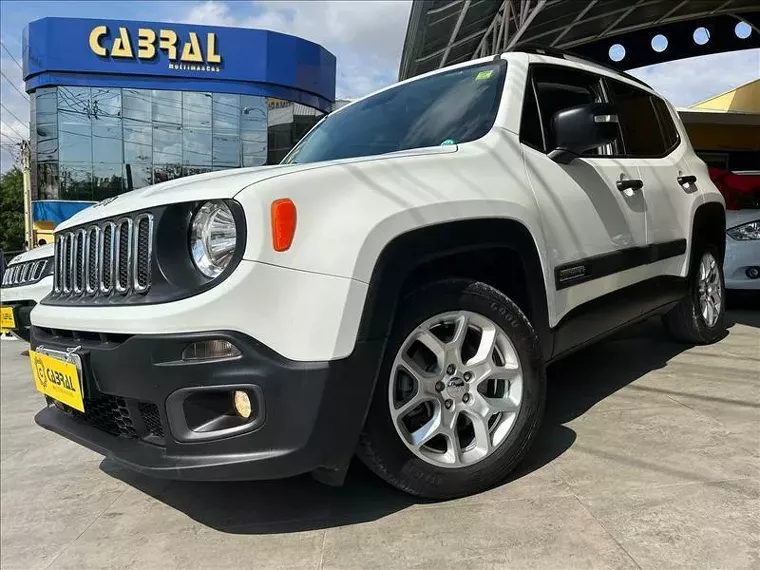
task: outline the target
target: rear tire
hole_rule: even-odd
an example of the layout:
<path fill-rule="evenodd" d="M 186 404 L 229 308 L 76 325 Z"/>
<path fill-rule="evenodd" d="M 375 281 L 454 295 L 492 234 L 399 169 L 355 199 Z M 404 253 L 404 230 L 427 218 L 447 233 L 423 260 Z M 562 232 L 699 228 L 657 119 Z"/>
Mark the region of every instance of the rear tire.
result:
<path fill-rule="evenodd" d="M 390 484 L 410 494 L 433 499 L 447 499 L 481 492 L 503 481 L 523 457 L 535 438 L 542 416 L 545 398 L 545 372 L 537 337 L 529 321 L 516 304 L 496 289 L 484 283 L 462 279 L 450 279 L 425 285 L 402 300 L 393 326 L 368 416 L 360 441 L 358 455 L 370 469 Z M 396 397 L 404 388 L 409 392 L 396 404 Z M 418 364 L 424 355 L 427 359 L 427 369 Z M 425 438 L 420 434 L 429 426 Z M 419 360 L 409 365 L 411 358 Z"/>
<path fill-rule="evenodd" d="M 716 246 L 708 245 L 695 257 L 689 276 L 689 294 L 664 317 L 664 323 L 671 336 L 678 341 L 694 344 L 711 344 L 725 337 L 725 311 L 726 299 L 723 269 Z"/>

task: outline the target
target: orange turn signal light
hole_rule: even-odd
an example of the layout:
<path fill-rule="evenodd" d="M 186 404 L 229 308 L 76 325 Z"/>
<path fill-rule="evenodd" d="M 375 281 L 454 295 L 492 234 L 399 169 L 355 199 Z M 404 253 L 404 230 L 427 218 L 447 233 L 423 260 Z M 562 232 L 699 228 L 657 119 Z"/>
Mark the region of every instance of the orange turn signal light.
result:
<path fill-rule="evenodd" d="M 273 201 L 271 207 L 272 238 L 273 242 L 273 249 L 278 252 L 282 252 L 289 249 L 293 240 L 296 227 L 296 207 L 292 200 L 286 198 Z"/>

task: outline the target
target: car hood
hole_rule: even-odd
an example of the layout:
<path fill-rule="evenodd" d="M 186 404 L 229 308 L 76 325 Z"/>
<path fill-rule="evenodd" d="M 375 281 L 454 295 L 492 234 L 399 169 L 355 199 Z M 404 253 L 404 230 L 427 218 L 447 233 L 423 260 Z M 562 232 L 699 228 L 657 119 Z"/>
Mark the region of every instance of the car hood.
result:
<path fill-rule="evenodd" d="M 173 203 L 232 198 L 247 187 L 262 181 L 303 171 L 334 167 L 345 164 L 357 164 L 400 156 L 409 156 L 425 154 L 447 154 L 457 151 L 457 145 L 441 146 L 407 150 L 380 155 L 314 163 L 268 166 L 234 169 L 207 173 L 177 179 L 132 191 L 103 201 L 81 211 L 58 226 L 56 231 L 103 219 L 116 217 L 127 213 Z"/>
<path fill-rule="evenodd" d="M 730 229 L 737 226 L 754 221 L 760 220 L 760 209 L 744 209 L 740 210 L 726 210 L 726 228 Z"/>
<path fill-rule="evenodd" d="M 52 257 L 54 254 L 54 244 L 45 244 L 47 245 L 40 246 L 16 256 L 9 262 L 9 266 L 19 263 L 45 258 Z"/>
<path fill-rule="evenodd" d="M 106 218 L 114 217 L 131 212 L 168 204 L 201 200 L 224 199 L 231 198 L 241 190 L 249 185 L 276 175 L 278 171 L 292 167 L 284 166 L 266 166 L 236 169 L 206 173 L 177 179 L 142 188 L 104 200 L 78 213 L 58 226 L 56 231 Z"/>

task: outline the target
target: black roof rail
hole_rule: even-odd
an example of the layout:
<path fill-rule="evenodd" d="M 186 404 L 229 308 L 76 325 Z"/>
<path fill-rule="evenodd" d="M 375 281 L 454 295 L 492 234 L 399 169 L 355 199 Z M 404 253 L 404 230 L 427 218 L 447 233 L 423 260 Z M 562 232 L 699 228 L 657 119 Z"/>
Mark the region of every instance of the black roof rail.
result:
<path fill-rule="evenodd" d="M 544 55 L 564 59 L 573 58 L 590 63 L 614 72 L 651 89 L 653 88 L 642 80 L 634 76 L 611 65 L 583 56 L 577 54 L 571 51 L 537 45 L 525 44 L 506 50 L 501 53 L 516 52 L 521 52 L 533 54 Z"/>

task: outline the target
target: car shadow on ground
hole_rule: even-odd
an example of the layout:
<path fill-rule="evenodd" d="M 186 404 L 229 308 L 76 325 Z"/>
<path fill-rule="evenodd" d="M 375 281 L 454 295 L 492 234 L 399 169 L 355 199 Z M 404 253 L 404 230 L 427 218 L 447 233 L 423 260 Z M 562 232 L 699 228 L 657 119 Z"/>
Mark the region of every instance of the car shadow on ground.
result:
<path fill-rule="evenodd" d="M 404 494 L 383 483 L 358 461 L 353 462 L 344 486 L 339 488 L 325 486 L 305 476 L 275 481 L 240 482 L 159 482 L 131 472 L 106 458 L 101 464 L 101 469 L 150 495 L 165 504 L 184 513 L 199 523 L 221 531 L 237 534 L 265 534 L 295 532 L 347 525 L 375 520 L 425 501 Z M 576 442 L 577 434 L 567 424 L 610 396 L 649 372 L 664 367 L 670 359 L 689 347 L 669 340 L 658 319 L 650 319 L 600 343 L 584 349 L 548 367 L 547 404 L 542 428 L 535 443 L 524 460 L 502 485 L 507 485 L 539 469 L 564 453 Z M 760 327 L 760 313 L 741 311 L 728 317 L 729 329 L 737 322 Z"/>
<path fill-rule="evenodd" d="M 732 290 L 727 293 L 727 308 L 729 311 L 728 316 L 730 321 L 748 325 L 749 326 L 760 327 L 760 291 L 752 291 Z"/>

